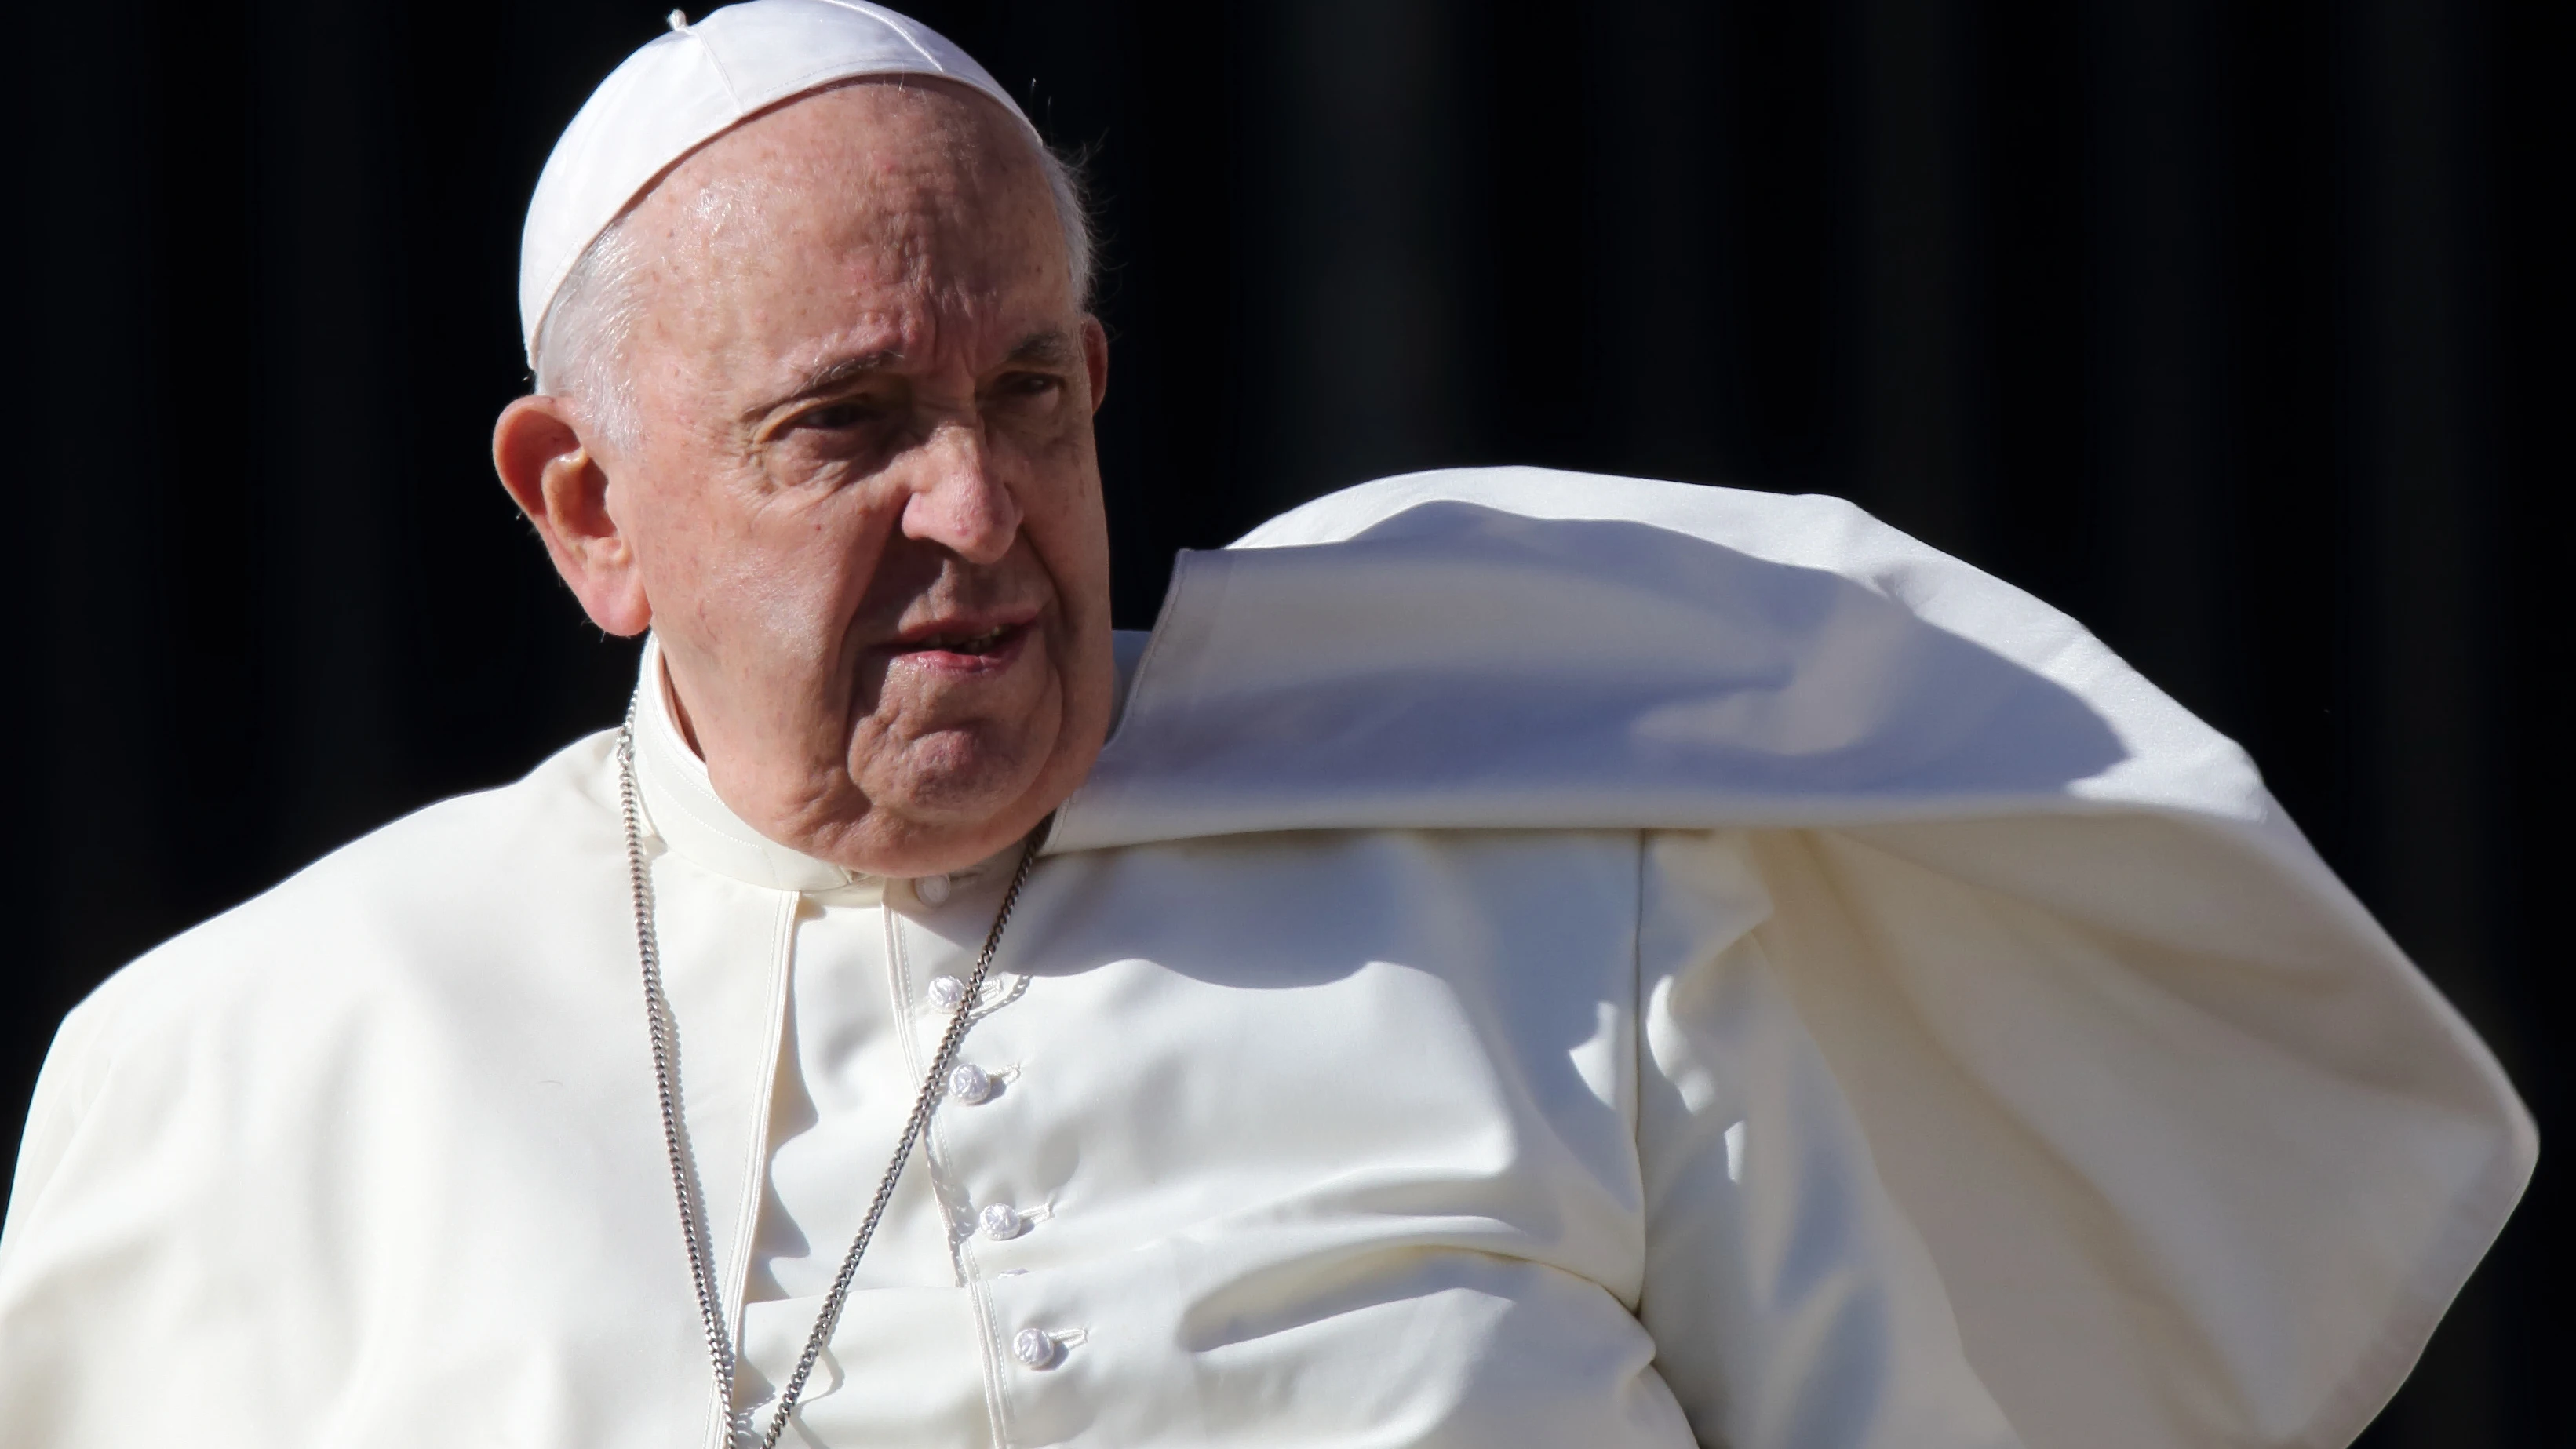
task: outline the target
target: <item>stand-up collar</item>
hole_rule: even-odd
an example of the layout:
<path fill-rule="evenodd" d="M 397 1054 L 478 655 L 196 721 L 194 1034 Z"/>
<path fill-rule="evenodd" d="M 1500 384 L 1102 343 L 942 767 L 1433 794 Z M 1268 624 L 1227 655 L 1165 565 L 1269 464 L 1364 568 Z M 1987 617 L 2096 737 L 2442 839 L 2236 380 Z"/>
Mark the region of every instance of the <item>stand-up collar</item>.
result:
<path fill-rule="evenodd" d="M 688 744 L 670 710 L 657 643 L 648 635 L 643 653 L 635 705 L 636 768 L 647 827 L 675 851 L 710 871 L 757 885 L 801 892 L 833 891 L 870 878 L 777 844 L 742 821 L 713 791 L 705 764 Z"/>

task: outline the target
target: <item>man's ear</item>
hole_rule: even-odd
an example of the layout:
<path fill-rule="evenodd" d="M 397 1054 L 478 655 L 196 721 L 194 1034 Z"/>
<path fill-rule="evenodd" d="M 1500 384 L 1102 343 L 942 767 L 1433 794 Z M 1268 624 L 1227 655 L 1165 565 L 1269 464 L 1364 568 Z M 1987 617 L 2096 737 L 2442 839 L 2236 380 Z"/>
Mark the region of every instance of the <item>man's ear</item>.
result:
<path fill-rule="evenodd" d="M 493 457 L 501 482 L 538 531 L 557 569 L 596 626 L 613 635 L 633 636 L 651 624 L 651 609 L 638 571 L 633 543 L 609 508 L 609 474 L 581 438 L 561 398 L 526 395 L 507 406 L 494 426 Z"/>
<path fill-rule="evenodd" d="M 1085 316 L 1081 330 L 1081 345 L 1090 389 L 1092 410 L 1096 413 L 1105 400 L 1108 377 L 1108 340 L 1103 326 L 1095 317 Z"/>

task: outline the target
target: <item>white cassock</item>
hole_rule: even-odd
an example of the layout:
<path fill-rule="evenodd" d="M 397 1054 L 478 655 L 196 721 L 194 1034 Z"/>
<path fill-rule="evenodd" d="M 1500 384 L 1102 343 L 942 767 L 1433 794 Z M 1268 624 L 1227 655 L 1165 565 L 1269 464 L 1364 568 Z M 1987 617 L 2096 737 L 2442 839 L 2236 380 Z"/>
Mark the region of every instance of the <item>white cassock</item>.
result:
<path fill-rule="evenodd" d="M 2052 610 L 1835 502 L 1512 469 L 1394 478 L 1309 504 L 1225 551 L 1185 555 L 1152 638 L 1123 636 L 1124 714 L 1091 779 L 1059 814 L 962 1053 L 981 1076 L 941 1107 L 787 1442 L 837 1445 L 1340 1446 L 2145 1449 L 2343 1443 L 2389 1395 L 2527 1180 L 2534 1133 L 2496 1064 L 2280 815 L 2245 758 Z M 68 1018 L 38 1089 L 0 1255 L 0 1445 L 706 1446 L 720 1433 L 659 1137 L 608 735 L 597 735 L 504 789 L 431 807 L 127 967 Z M 965 976 L 1005 881 L 1004 863 L 916 883 L 857 878 L 761 839 L 723 808 L 646 687 L 639 758 L 686 1110 L 750 1406 L 785 1376 L 946 1019 L 938 978 Z"/>

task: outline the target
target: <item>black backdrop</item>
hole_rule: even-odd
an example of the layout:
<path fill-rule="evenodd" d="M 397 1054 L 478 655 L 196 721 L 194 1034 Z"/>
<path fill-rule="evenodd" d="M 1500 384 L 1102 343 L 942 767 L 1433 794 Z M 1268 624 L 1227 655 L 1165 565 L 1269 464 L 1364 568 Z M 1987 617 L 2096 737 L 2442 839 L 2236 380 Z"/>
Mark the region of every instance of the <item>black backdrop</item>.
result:
<path fill-rule="evenodd" d="M 2542 843 L 2568 797 L 2551 492 L 2570 239 L 2549 218 L 2566 172 L 2563 7 L 2378 0 L 2339 5 L 2116 0 L 2073 8 L 1854 0 L 1788 5 L 1599 0 L 1585 7 L 1409 0 L 1203 5 L 923 2 L 917 12 L 980 54 L 1057 140 L 1096 147 L 1115 366 L 1102 428 L 1123 625 L 1150 623 L 1175 547 L 1217 545 L 1278 508 L 1344 482 L 1425 465 L 1512 460 L 1843 495 L 2067 608 L 2253 752 L 2319 845 L 2500 1051 L 2548 1128 L 2567 1117 L 2563 990 Z M 14 1121 L 57 1017 L 108 969 L 361 831 L 439 795 L 500 782 L 619 711 L 633 653 L 587 627 L 488 474 L 488 422 L 523 383 L 511 300 L 520 209 L 553 136 L 600 74 L 663 23 L 645 0 L 506 0 L 486 8 L 291 0 L 232 5 L 29 6 L 11 20 L 7 545 L 9 941 L 0 971 L 0 1112 Z M 2533 1194 L 2371 1444 L 2465 1448 L 2576 1443 L 2576 1419 L 2546 1372 L 2569 1361 L 2560 1237 L 2567 1175 L 2546 1158 Z"/>

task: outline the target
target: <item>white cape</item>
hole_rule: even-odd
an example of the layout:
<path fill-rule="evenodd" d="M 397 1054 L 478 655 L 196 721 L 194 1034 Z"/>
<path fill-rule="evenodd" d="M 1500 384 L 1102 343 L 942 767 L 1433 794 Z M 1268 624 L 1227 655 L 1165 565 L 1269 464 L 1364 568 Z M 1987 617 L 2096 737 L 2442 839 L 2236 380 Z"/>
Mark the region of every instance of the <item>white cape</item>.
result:
<path fill-rule="evenodd" d="M 2535 1157 L 2533 1127 L 2493 1060 L 2282 817 L 2247 760 L 2052 609 L 1830 501 L 1513 469 L 1387 479 L 1297 509 L 1226 551 L 1185 555 L 1109 746 L 1047 843 L 1055 854 L 1247 832 L 1368 827 L 1753 829 L 1771 905 L 1762 944 L 1857 1115 L 1878 1174 L 1931 1253 L 1975 1373 L 2032 1449 L 2343 1444 L 2385 1402 L 2517 1198 Z M 629 928 L 616 832 L 597 739 L 507 790 L 416 815 L 138 963 L 73 1016 L 38 1090 L 0 1262 L 0 1443 L 102 1442 L 125 1401 L 227 1402 L 294 1424 L 331 1414 L 340 1371 L 227 1317 L 269 1265 L 216 1260 L 180 1231 L 206 1201 L 239 1205 L 241 1161 L 286 1162 L 315 1180 L 276 1235 L 309 1246 L 326 1287 L 365 1263 L 417 1263 L 359 1337 L 384 1404 L 488 1391 L 464 1346 L 504 1338 L 533 1386 L 527 1424 L 682 1423 L 703 1391 L 687 1334 L 654 1332 L 613 1364 L 572 1351 L 563 1324 L 612 1343 L 629 1323 L 687 1323 L 670 1285 L 627 1272 L 626 1245 L 670 1240 L 648 1095 L 636 1074 Z M 695 935 L 786 924 L 794 898 L 711 877 L 686 887 L 664 943 L 695 1060 L 769 1061 L 776 1003 L 697 982 L 688 963 L 727 955 Z M 748 1122 L 769 1078 L 728 1070 L 689 1117 Z M 756 1178 L 757 1137 L 709 1128 L 699 1150 Z M 384 1342 L 430 1353 L 398 1379 L 375 1361 Z M 316 1100 L 312 1084 L 356 1083 L 373 1096 Z"/>
<path fill-rule="evenodd" d="M 1836 501 L 1513 468 L 1395 477 L 1340 492 L 1273 520 L 1223 552 L 1184 554 L 1114 738 L 1049 842 L 1059 851 L 1258 830 L 1370 827 L 1788 827 L 1773 957 L 1860 1118 L 1884 1180 L 1930 1246 L 1976 1370 L 2029 1444 L 2195 1444 L 2342 1445 L 2389 1398 L 2523 1190 L 2537 1153 L 2534 1127 L 2492 1056 L 2315 854 L 2237 748 L 2143 679 L 2067 616 Z"/>

